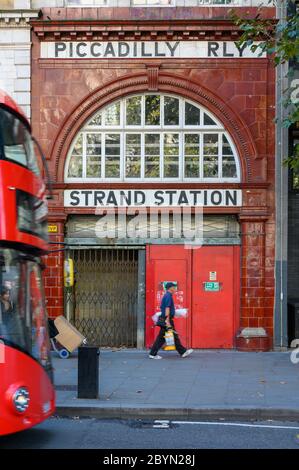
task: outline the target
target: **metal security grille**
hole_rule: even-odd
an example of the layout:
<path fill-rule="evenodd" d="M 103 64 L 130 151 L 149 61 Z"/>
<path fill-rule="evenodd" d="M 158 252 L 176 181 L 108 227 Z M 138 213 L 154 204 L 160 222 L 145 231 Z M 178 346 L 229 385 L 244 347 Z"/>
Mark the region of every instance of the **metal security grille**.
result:
<path fill-rule="evenodd" d="M 70 257 L 74 259 L 75 273 L 75 286 L 66 293 L 66 309 L 67 313 L 78 329 L 87 337 L 88 343 L 103 347 L 136 347 L 137 329 L 138 267 L 138 251 L 133 249 L 79 249 L 70 251 Z"/>

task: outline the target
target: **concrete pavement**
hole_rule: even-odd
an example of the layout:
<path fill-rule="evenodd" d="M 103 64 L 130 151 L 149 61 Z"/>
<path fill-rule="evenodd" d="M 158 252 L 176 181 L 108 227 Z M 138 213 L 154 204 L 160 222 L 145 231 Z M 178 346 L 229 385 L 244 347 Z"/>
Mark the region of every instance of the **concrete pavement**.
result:
<path fill-rule="evenodd" d="M 77 355 L 72 355 L 69 359 L 63 360 L 53 353 L 54 376 L 57 393 L 57 415 L 109 418 L 198 419 L 261 419 L 292 420 L 299 421 L 299 364 L 293 364 L 290 359 L 290 352 L 244 353 L 233 351 L 197 350 L 190 356 L 183 359 L 175 352 L 162 352 L 163 360 L 150 360 L 145 350 L 101 350 L 99 399 L 77 399 Z"/>

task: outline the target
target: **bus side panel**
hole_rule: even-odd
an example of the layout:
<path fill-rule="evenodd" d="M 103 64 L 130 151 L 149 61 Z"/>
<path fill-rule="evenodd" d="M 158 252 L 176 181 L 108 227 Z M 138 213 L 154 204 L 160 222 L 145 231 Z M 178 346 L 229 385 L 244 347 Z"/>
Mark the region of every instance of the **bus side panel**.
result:
<path fill-rule="evenodd" d="M 50 416 L 55 411 L 55 394 L 53 386 L 48 376 L 40 364 L 32 358 L 24 353 L 18 350 L 0 343 L 0 375 L 1 379 L 0 384 L 0 435 L 12 433 L 29 428 L 41 422 Z M 30 401 L 28 409 L 23 413 L 18 412 L 13 405 L 13 396 L 15 392 L 19 387 L 25 387 L 29 390 Z"/>
<path fill-rule="evenodd" d="M 35 234 L 19 230 L 17 216 L 17 191 L 20 190 L 26 193 L 30 194 L 46 204 L 45 199 L 45 187 L 43 181 L 33 173 L 27 169 L 14 163 L 0 160 L 0 205 L 1 209 L 0 222 L 0 237 L 1 241 L 20 243 L 41 250 L 48 250 L 47 242 L 37 234 Z M 45 215 L 40 219 L 44 220 Z M 45 205 L 45 213 L 47 207 Z"/>

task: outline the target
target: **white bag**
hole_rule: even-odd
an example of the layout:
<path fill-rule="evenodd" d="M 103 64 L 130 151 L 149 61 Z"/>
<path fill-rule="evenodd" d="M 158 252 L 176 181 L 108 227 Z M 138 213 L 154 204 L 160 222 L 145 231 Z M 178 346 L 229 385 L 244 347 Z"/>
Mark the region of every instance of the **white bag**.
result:
<path fill-rule="evenodd" d="M 180 309 L 176 309 L 175 312 L 175 318 L 186 318 L 188 314 L 188 309 L 186 308 L 182 308 Z M 161 315 L 161 311 L 157 312 L 152 316 L 153 323 L 157 323 L 158 320 L 160 315 Z"/>
<path fill-rule="evenodd" d="M 152 316 L 152 318 L 153 322 L 156 323 L 157 323 L 158 319 L 161 314 L 161 311 L 157 312 Z"/>
<path fill-rule="evenodd" d="M 186 308 L 182 308 L 180 309 L 176 309 L 175 312 L 175 318 L 186 318 L 188 314 L 188 309 Z"/>

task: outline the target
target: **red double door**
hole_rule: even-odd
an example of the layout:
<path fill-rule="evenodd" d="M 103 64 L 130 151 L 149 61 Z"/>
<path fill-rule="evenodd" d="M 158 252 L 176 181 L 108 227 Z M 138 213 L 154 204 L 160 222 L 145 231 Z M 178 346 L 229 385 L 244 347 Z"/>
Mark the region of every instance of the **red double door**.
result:
<path fill-rule="evenodd" d="M 177 282 L 177 291 L 174 296 L 176 308 L 188 308 L 189 310 L 187 318 L 177 318 L 175 322 L 176 328 L 180 335 L 182 343 L 187 347 L 200 348 L 234 348 L 235 335 L 239 324 L 240 271 L 240 246 L 205 246 L 189 249 L 181 245 L 152 245 L 147 247 L 146 292 L 146 346 L 150 347 L 158 331 L 153 322 L 152 315 L 160 309 L 160 304 L 164 291 L 163 283 L 167 281 Z"/>

